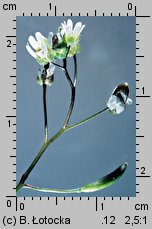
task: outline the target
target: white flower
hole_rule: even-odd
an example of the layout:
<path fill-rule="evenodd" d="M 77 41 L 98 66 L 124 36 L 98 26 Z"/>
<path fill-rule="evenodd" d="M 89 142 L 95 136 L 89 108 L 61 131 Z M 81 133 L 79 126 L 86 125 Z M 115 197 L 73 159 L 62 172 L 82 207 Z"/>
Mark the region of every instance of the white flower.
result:
<path fill-rule="evenodd" d="M 127 103 L 128 105 L 132 104 L 132 101 L 129 97 L 128 99 L 129 94 L 129 90 L 128 83 L 124 82 L 126 83 L 122 84 L 115 88 L 107 103 L 107 106 L 112 113 L 115 114 L 119 114 L 125 110 L 126 106 Z"/>
<path fill-rule="evenodd" d="M 51 86 L 53 84 L 54 78 L 53 73 L 54 75 L 55 65 L 51 63 L 49 63 L 49 68 L 46 69 L 45 66 L 43 66 L 39 69 L 37 77 L 37 83 L 41 85 L 46 84 L 47 86 Z"/>
<path fill-rule="evenodd" d="M 26 47 L 27 51 L 36 59 L 38 63 L 42 65 L 46 64 L 53 59 L 52 41 L 53 34 L 51 32 L 48 37 L 49 38 L 45 38 L 40 32 L 36 32 L 35 35 L 35 39 L 33 36 L 29 36 L 28 41 Z"/>
<path fill-rule="evenodd" d="M 76 23 L 75 27 L 73 29 L 73 23 L 71 19 L 68 19 L 66 24 L 65 20 L 62 24 L 61 22 L 60 33 L 62 37 L 65 35 L 65 39 L 67 39 L 71 37 L 71 36 L 77 39 L 79 39 L 80 34 L 84 28 L 86 26 L 81 24 L 83 23 L 80 22 Z"/>
<path fill-rule="evenodd" d="M 53 75 L 55 70 L 55 65 L 51 63 L 49 63 L 49 68 L 47 70 L 47 75 Z"/>
<path fill-rule="evenodd" d="M 80 51 L 80 47 L 78 43 L 80 38 L 80 35 L 85 26 L 84 24 L 83 26 L 81 22 L 76 23 L 75 27 L 73 29 L 73 23 L 71 19 L 68 19 L 66 24 L 65 20 L 62 24 L 61 22 L 61 27 L 59 27 L 59 32 L 60 36 L 67 45 L 68 46 L 70 46 L 70 50 L 69 51 L 68 56 L 71 56 L 70 57 L 74 55 Z"/>

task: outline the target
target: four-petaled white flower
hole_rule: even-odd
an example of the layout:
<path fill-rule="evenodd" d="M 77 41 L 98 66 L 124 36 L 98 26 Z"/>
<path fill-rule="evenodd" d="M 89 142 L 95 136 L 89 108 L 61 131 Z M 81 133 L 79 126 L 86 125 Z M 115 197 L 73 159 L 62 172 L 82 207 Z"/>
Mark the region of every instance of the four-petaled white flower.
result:
<path fill-rule="evenodd" d="M 40 32 L 36 32 L 35 35 L 35 39 L 33 36 L 29 36 L 28 41 L 26 47 L 27 51 L 36 59 L 39 64 L 44 65 L 53 60 L 54 56 L 54 50 L 52 50 L 52 41 L 53 33 L 49 33 L 49 34 L 48 38 L 44 37 Z"/>
<path fill-rule="evenodd" d="M 71 19 L 68 19 L 66 24 L 65 20 L 62 24 L 61 22 L 61 27 L 59 28 L 61 36 L 61 37 L 65 36 L 65 40 L 67 40 L 67 42 L 71 43 L 73 39 L 75 42 L 79 40 L 80 34 L 84 28 L 86 26 L 81 24 L 83 23 L 80 22 L 76 23 L 75 27 L 73 29 L 73 23 Z"/>
<path fill-rule="evenodd" d="M 126 82 L 123 84 L 122 84 L 115 88 L 107 103 L 107 106 L 112 113 L 115 114 L 119 114 L 125 110 L 126 106 L 127 103 L 129 105 L 132 104 L 132 101 L 129 97 L 128 99 L 129 94 L 129 90 L 128 83 Z"/>
<path fill-rule="evenodd" d="M 86 26 L 81 24 L 83 23 L 80 22 L 76 23 L 75 27 L 73 29 L 73 23 L 71 19 L 68 19 L 66 24 L 65 20 L 62 24 L 61 22 L 61 27 L 59 27 L 59 33 L 61 37 L 67 45 L 68 46 L 70 46 L 70 50 L 69 51 L 68 56 L 71 56 L 70 57 L 74 55 L 80 51 L 80 47 L 78 43 L 80 38 L 80 34 L 84 28 Z"/>

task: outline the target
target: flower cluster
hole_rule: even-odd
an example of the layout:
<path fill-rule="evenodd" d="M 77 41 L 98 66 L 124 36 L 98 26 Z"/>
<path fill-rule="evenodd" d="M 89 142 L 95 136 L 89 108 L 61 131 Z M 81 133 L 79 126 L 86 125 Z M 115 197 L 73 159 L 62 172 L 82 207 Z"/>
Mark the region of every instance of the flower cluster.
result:
<path fill-rule="evenodd" d="M 28 41 L 26 47 L 27 51 L 31 54 L 42 67 L 42 68 L 46 65 L 50 63 L 55 62 L 56 59 L 63 59 L 67 57 L 71 57 L 80 52 L 80 47 L 79 42 L 80 38 L 80 34 L 84 28 L 85 26 L 80 22 L 76 23 L 75 27 L 73 27 L 73 23 L 72 20 L 68 19 L 66 24 L 65 20 L 59 28 L 57 34 L 53 35 L 51 31 L 46 39 L 40 32 L 35 32 L 35 37 L 31 36 L 29 36 Z M 55 68 L 53 64 L 49 64 L 49 72 L 54 73 Z M 42 79 L 39 81 L 43 81 Z M 47 79 L 47 74 L 46 77 Z"/>
<path fill-rule="evenodd" d="M 53 193 L 86 193 L 98 191 L 111 185 L 122 176 L 126 169 L 128 164 L 125 162 L 114 171 L 106 175 L 95 181 L 77 188 L 69 189 L 64 189 L 43 188 L 24 183 L 44 153 L 48 146 L 52 143 L 64 133 L 73 128 L 81 125 L 87 122 L 98 115 L 102 114 L 106 111 L 109 111 L 113 114 L 119 114 L 123 112 L 128 104 L 129 105 L 133 102 L 129 97 L 129 92 L 130 94 L 128 83 L 126 82 L 117 86 L 113 91 L 109 99 L 108 99 L 106 108 L 105 108 L 82 120 L 71 125 L 69 123 L 73 110 L 75 102 L 75 94 L 77 82 L 77 60 L 75 55 L 80 52 L 80 47 L 79 43 L 80 39 L 80 35 L 85 26 L 79 21 L 74 27 L 72 22 L 69 18 L 66 23 L 65 20 L 58 29 L 57 33 L 54 36 L 51 31 L 46 39 L 40 32 L 35 32 L 35 37 L 29 35 L 28 41 L 26 47 L 27 51 L 32 55 L 41 66 L 38 72 L 37 77 L 37 83 L 44 86 L 42 87 L 43 93 L 43 99 L 44 121 L 44 142 L 40 150 L 35 158 L 24 174 L 22 176 L 16 188 L 17 193 L 21 188 L 25 188 L 32 189 L 38 191 Z M 49 139 L 48 123 L 47 112 L 46 85 L 51 86 L 54 80 L 55 65 L 62 69 L 71 88 L 71 100 L 67 114 L 62 126 L 56 134 Z M 74 75 L 72 79 L 68 71 L 66 57 L 74 57 Z M 63 60 L 63 66 L 55 62 L 59 59 Z"/>

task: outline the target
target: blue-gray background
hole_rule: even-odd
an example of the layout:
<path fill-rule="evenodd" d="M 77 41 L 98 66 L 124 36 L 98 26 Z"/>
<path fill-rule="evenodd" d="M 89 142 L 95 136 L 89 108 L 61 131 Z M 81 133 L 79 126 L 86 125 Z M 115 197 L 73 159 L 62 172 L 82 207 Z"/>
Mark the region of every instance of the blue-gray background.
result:
<path fill-rule="evenodd" d="M 68 194 L 67 196 L 135 196 L 135 124 L 135 21 L 135 17 L 71 17 L 74 23 L 81 21 L 86 25 L 81 37 L 81 52 L 77 55 L 78 63 L 78 79 L 76 101 L 72 117 L 71 118 L 71 123 L 76 122 L 106 107 L 106 102 L 114 88 L 125 81 L 129 83 L 133 104 L 126 109 L 122 114 L 115 116 L 108 112 L 95 118 L 90 122 L 72 130 L 64 134 L 50 146 L 30 175 L 27 182 L 41 187 L 62 188 L 61 189 L 79 187 L 87 183 L 92 182 L 112 171 L 122 163 L 128 162 L 128 167 L 124 176 L 113 185 L 103 190 L 93 193 L 73 195 Z M 28 167 L 40 148 L 43 142 L 43 118 L 42 95 L 42 88 L 36 82 L 36 76 L 39 66 L 32 56 L 26 51 L 25 47 L 29 35 L 34 35 L 38 30 L 46 37 L 50 31 L 56 33 L 61 21 L 69 19 L 66 17 L 17 17 L 17 182 Z M 49 131 L 51 136 L 57 132 L 62 125 L 67 111 L 70 99 L 70 89 L 68 84 L 62 71 L 56 68 L 55 73 L 55 80 L 53 86 L 48 89 L 47 97 L 48 102 Z M 51 194 L 41 193 L 30 190 L 22 190 L 16 195 L 21 196 L 61 196 L 58 194 Z M 72 61 L 70 59 L 68 67 L 72 75 L 73 71 Z"/>

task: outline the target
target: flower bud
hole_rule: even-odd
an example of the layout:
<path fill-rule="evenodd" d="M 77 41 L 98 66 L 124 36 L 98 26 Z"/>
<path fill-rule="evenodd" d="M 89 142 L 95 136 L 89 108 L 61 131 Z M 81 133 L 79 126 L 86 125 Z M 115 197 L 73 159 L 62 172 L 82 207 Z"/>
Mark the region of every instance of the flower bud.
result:
<path fill-rule="evenodd" d="M 57 35 L 54 35 L 52 39 L 52 42 L 53 48 L 57 46 L 59 41 L 59 39 Z"/>

